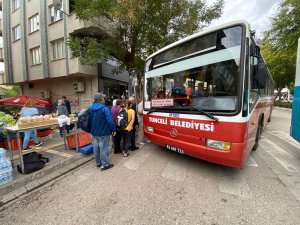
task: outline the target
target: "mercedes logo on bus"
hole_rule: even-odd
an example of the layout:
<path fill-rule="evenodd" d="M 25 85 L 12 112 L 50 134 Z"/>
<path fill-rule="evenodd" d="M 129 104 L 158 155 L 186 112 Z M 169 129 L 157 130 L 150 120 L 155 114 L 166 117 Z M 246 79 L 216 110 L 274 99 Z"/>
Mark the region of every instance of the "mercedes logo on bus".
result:
<path fill-rule="evenodd" d="M 171 137 L 177 137 L 177 133 L 178 133 L 176 129 L 175 128 L 171 128 L 169 132 Z"/>

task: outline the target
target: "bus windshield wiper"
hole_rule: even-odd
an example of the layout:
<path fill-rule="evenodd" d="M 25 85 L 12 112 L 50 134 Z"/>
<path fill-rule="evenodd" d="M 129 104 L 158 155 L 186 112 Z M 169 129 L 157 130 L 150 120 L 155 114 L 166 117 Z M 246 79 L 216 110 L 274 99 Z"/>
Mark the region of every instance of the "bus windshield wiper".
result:
<path fill-rule="evenodd" d="M 191 106 L 192 108 L 197 110 L 208 117 L 216 121 L 220 120 L 209 113 L 207 112 L 206 112 L 195 106 Z"/>
<path fill-rule="evenodd" d="M 213 120 L 218 121 L 219 119 L 210 114 L 211 113 L 206 112 L 199 108 L 195 106 L 191 105 L 187 105 L 185 106 L 190 106 L 191 108 L 196 110 L 200 112 L 204 115 L 208 117 Z"/>

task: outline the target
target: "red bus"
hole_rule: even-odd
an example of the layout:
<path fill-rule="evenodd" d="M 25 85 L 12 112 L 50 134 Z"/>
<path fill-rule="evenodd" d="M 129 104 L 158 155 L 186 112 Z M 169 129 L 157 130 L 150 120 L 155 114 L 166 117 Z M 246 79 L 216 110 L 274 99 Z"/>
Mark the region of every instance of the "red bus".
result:
<path fill-rule="evenodd" d="M 255 32 L 251 31 L 250 26 L 246 21 L 235 21 L 200 32 L 185 38 L 161 49 L 147 58 L 145 66 L 144 97 L 144 128 L 145 136 L 154 143 L 173 151 L 191 156 L 214 163 L 232 167 L 241 168 L 252 149 L 256 149 L 263 128 L 271 118 L 274 96 L 274 82 L 256 44 L 254 37 Z"/>

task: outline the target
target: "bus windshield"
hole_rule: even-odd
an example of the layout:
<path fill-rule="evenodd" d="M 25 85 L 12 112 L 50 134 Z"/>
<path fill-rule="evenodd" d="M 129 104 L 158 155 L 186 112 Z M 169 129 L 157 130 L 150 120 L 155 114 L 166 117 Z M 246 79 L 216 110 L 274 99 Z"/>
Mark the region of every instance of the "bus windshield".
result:
<path fill-rule="evenodd" d="M 145 70 L 145 109 L 155 108 L 162 109 L 170 109 L 191 110 L 194 106 L 205 111 L 216 111 L 233 112 L 237 110 L 238 102 L 238 95 L 240 87 L 241 72 L 240 68 L 241 60 L 241 46 L 243 29 L 241 25 L 217 31 L 188 41 L 155 55 L 147 60 Z"/>

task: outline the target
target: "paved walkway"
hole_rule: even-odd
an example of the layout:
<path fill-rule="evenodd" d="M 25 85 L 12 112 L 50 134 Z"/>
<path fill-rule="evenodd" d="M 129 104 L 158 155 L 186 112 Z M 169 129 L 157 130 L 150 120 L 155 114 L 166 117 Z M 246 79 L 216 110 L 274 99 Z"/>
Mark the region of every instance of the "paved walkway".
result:
<path fill-rule="evenodd" d="M 65 150 L 63 138 L 60 137 L 57 132 L 53 132 L 52 138 L 43 141 L 43 145 L 39 147 L 35 147 L 34 150 L 40 153 L 44 156 L 49 158 L 49 163 L 45 165 L 44 169 L 37 171 L 30 174 L 20 174 L 17 170 L 17 165 L 20 164 L 19 159 L 18 151 L 13 151 L 14 156 L 13 181 L 6 184 L 0 186 L 0 207 L 12 201 L 20 196 L 24 194 L 32 191 L 51 181 L 88 162 L 93 159 L 93 154 L 85 155 L 79 152 L 74 149 L 70 150 Z"/>

